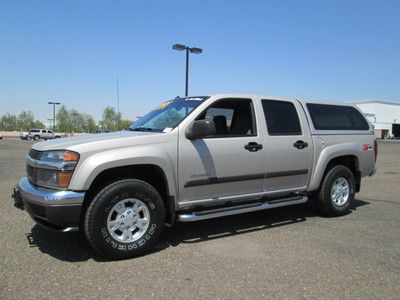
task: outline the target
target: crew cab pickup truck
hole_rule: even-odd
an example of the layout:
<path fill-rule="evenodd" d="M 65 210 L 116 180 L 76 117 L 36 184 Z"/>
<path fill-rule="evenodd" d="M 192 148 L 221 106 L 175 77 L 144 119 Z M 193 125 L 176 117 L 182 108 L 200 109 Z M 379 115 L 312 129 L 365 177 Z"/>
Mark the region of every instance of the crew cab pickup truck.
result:
<path fill-rule="evenodd" d="M 133 257 L 148 252 L 155 244 L 165 225 L 171 226 L 175 221 L 187 222 L 238 214 L 313 201 L 325 216 L 340 216 L 349 212 L 355 193 L 360 190 L 362 177 L 374 175 L 377 149 L 372 127 L 356 107 L 345 105 L 336 105 L 252 95 L 232 94 L 221 94 L 212 96 L 176 98 L 163 103 L 129 127 L 126 131 L 77 137 L 34 143 L 27 157 L 27 176 L 20 180 L 13 193 L 15 206 L 25 209 L 37 223 L 61 231 L 81 230 L 94 249 L 104 256 L 116 259 Z"/>

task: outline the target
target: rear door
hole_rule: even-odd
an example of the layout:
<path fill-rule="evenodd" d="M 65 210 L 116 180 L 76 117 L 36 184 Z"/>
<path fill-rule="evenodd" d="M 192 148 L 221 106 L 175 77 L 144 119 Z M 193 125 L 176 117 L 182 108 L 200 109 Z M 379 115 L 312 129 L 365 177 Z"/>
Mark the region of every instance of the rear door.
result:
<path fill-rule="evenodd" d="M 298 101 L 287 101 L 263 99 L 261 101 L 264 117 L 264 124 L 266 127 L 266 133 L 264 142 L 266 159 L 266 177 L 264 187 L 264 191 L 288 192 L 304 190 L 307 188 L 312 166 L 312 150 L 313 148 L 309 126 L 302 107 Z"/>

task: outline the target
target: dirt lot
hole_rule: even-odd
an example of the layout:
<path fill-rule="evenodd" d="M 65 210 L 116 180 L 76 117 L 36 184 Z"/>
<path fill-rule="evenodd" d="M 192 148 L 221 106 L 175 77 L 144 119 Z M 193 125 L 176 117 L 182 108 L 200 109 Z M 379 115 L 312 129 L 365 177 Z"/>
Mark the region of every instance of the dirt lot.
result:
<path fill-rule="evenodd" d="M 116 262 L 104 261 L 94 253 L 79 234 L 62 234 L 48 231 L 36 225 L 25 212 L 14 208 L 10 196 L 13 185 L 25 174 L 25 156 L 32 142 L 7 139 L 2 139 L 0 145 L 0 299 L 95 298 L 203 298 L 385 298 L 399 299 L 400 291 L 400 143 L 392 142 L 379 143 L 378 173 L 373 177 L 364 179 L 352 212 L 344 217 L 334 218 L 322 218 L 304 205 L 187 224 L 179 224 L 165 231 L 160 242 L 154 252 L 139 258 Z"/>

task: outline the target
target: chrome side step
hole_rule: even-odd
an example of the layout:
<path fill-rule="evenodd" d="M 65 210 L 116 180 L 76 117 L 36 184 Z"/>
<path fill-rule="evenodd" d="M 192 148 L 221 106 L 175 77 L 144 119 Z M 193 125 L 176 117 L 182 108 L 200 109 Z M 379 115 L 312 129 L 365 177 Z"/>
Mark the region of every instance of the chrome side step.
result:
<path fill-rule="evenodd" d="M 308 201 L 308 196 L 297 196 L 294 197 L 278 199 L 264 200 L 264 201 L 247 204 L 211 209 L 186 213 L 178 214 L 177 217 L 177 221 L 182 222 L 189 222 L 208 219 L 221 217 L 245 213 L 273 208 L 304 203 Z"/>

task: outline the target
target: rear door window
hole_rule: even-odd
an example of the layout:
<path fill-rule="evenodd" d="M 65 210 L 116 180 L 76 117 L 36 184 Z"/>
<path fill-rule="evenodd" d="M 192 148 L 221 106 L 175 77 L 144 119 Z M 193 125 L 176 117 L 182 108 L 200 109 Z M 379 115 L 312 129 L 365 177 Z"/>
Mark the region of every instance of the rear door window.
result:
<path fill-rule="evenodd" d="M 318 130 L 369 130 L 369 126 L 367 122 L 360 112 L 353 107 L 349 106 L 332 105 L 320 104 L 314 104 L 308 103 L 307 106 L 309 112 L 315 129 Z"/>
<path fill-rule="evenodd" d="M 291 102 L 272 100 L 262 100 L 262 104 L 267 125 L 269 135 L 273 136 L 277 136 L 282 135 L 282 136 L 295 135 L 301 135 L 302 133 L 299 119 L 298 114 L 295 107 Z"/>

